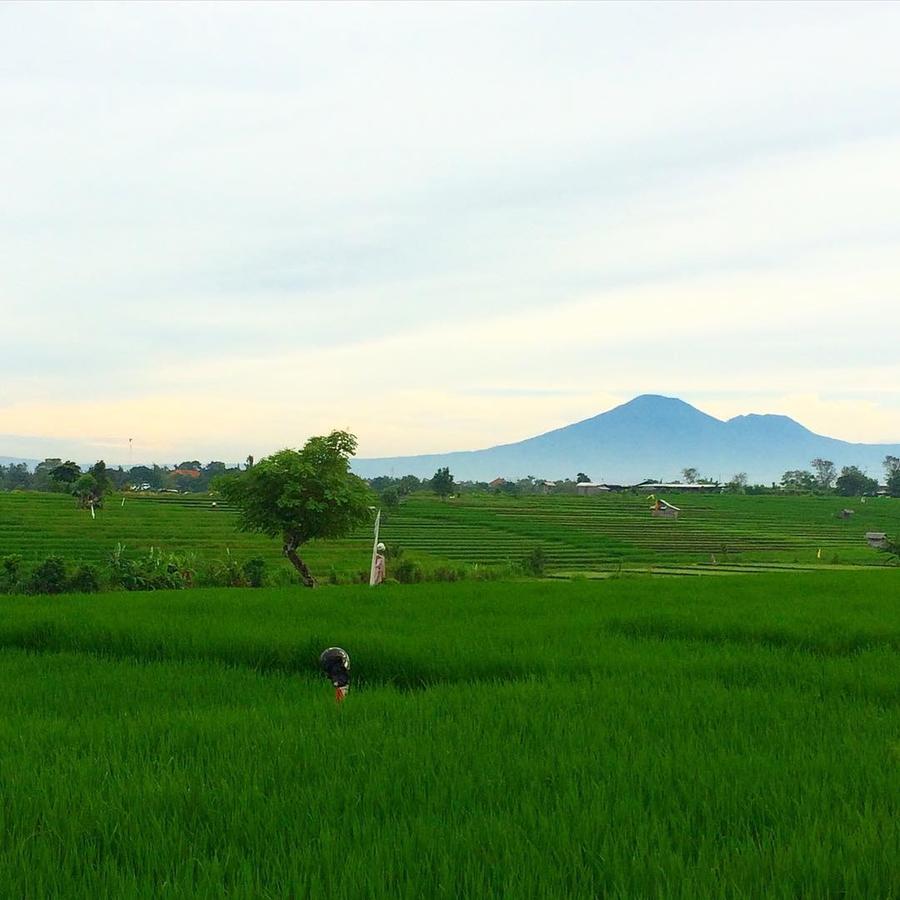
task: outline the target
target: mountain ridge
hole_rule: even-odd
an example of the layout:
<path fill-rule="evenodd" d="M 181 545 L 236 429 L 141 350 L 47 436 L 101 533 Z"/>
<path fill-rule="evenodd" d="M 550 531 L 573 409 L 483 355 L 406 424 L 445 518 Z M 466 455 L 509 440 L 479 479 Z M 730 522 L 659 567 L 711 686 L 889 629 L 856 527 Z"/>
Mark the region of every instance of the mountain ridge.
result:
<path fill-rule="evenodd" d="M 353 460 L 353 471 L 365 477 L 413 474 L 423 478 L 432 475 L 438 467 L 449 466 L 456 479 L 489 481 L 496 477 L 517 478 L 529 475 L 557 479 L 585 472 L 597 480 L 632 483 L 646 477 L 675 478 L 685 466 L 697 467 L 702 475 L 725 481 L 738 472 L 746 472 L 751 482 L 767 483 L 779 480 L 786 470 L 808 468 L 813 457 L 831 458 L 837 466 L 855 465 L 880 478 L 885 454 L 900 455 L 900 444 L 872 444 L 852 443 L 817 434 L 790 417 L 778 414 L 748 413 L 721 420 L 680 399 L 656 394 L 644 394 L 594 416 L 517 441 L 475 450 Z"/>

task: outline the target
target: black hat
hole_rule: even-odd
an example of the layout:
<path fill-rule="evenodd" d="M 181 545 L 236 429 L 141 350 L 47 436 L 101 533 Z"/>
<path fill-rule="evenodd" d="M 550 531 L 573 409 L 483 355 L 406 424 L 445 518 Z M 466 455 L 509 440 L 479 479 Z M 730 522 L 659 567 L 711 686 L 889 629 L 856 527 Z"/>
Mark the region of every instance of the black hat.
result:
<path fill-rule="evenodd" d="M 319 658 L 320 665 L 325 674 L 336 688 L 348 686 L 350 681 L 349 671 L 350 663 L 349 656 L 346 651 L 338 647 L 331 647 L 322 652 Z"/>

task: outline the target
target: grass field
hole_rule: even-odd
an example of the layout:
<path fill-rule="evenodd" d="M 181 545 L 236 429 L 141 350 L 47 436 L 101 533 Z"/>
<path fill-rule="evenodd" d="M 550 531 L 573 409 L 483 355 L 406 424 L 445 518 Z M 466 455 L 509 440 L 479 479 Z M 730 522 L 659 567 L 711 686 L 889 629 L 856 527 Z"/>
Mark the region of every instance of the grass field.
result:
<path fill-rule="evenodd" d="M 651 518 L 646 497 L 630 494 L 589 497 L 556 496 L 509 498 L 501 496 L 465 496 L 444 502 L 423 493 L 410 498 L 386 517 L 382 538 L 428 568 L 443 565 L 504 565 L 518 562 L 538 545 L 544 549 L 550 574 L 605 574 L 622 569 L 662 574 L 743 572 L 782 567 L 803 568 L 885 564 L 887 558 L 865 544 L 866 530 L 900 534 L 900 500 L 827 497 L 703 495 L 673 498 L 684 511 L 676 521 Z M 206 496 L 137 495 L 110 499 L 95 521 L 63 494 L 0 493 L 0 555 L 17 552 L 34 562 L 56 553 L 73 562 L 102 562 L 120 542 L 133 551 L 154 547 L 222 559 L 228 550 L 242 559 L 261 554 L 275 567 L 287 567 L 274 540 L 236 532 L 234 511 Z M 369 530 L 362 529 L 348 540 L 310 544 L 303 554 L 319 578 L 334 570 L 345 578 L 368 570 L 371 547 Z M 855 511 L 851 519 L 837 519 L 837 513 L 847 506 Z"/>
<path fill-rule="evenodd" d="M 4 599 L 0 627 L 0 691 L 4 712 L 0 745 L 0 895 L 14 897 L 677 897 L 898 897 L 900 881 L 900 571 L 762 574 L 756 578 L 507 583 L 334 588 L 326 592 L 226 590 Z M 314 667 L 318 650 L 335 642 L 349 649 L 355 685 L 341 708 Z"/>

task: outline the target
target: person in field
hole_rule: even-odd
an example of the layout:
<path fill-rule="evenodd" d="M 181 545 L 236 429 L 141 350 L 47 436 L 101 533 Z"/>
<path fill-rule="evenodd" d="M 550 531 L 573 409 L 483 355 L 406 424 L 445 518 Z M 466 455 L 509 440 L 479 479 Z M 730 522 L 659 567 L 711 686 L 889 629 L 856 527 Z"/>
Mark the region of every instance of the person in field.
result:
<path fill-rule="evenodd" d="M 379 541 L 376 546 L 376 553 L 374 567 L 374 572 L 373 585 L 383 584 L 386 576 L 386 570 L 385 545 Z"/>
<path fill-rule="evenodd" d="M 340 647 L 331 647 L 322 652 L 319 659 L 320 665 L 324 673 L 331 681 L 335 689 L 335 698 L 338 703 L 342 702 L 348 693 L 350 684 L 350 677 L 349 673 L 350 661 L 348 653 Z"/>

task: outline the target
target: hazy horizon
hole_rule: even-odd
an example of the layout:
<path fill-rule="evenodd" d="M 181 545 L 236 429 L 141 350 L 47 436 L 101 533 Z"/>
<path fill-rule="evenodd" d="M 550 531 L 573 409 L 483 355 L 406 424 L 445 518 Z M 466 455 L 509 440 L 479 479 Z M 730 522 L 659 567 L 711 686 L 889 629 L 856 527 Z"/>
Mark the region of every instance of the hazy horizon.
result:
<path fill-rule="evenodd" d="M 676 396 L 721 419 L 752 412 L 788 415 L 818 434 L 863 443 L 900 443 L 900 119 L 900 5 L 876 3 L 668 4 L 582 3 L 262 4 L 33 3 L 0 5 L 0 107 L 5 125 L 0 171 L 6 190 L 0 210 L 0 455 L 127 461 L 130 437 L 135 461 L 258 457 L 338 427 L 357 433 L 363 458 L 420 454 L 507 444 L 596 415 L 643 393 Z"/>
<path fill-rule="evenodd" d="M 162 458 L 139 458 L 133 445 L 130 452 L 132 459 L 111 457 L 105 460 L 111 466 L 150 465 L 176 465 L 183 460 L 196 459 L 204 464 L 210 461 L 223 461 L 230 465 L 243 464 L 247 454 L 226 457 L 221 454 L 198 459 L 198 455 L 187 450 L 181 454 L 177 454 L 170 460 Z M 94 461 L 96 454 L 85 453 L 85 447 L 69 452 L 58 452 L 62 444 L 49 439 L 41 439 L 38 445 L 46 451 L 33 455 L 0 452 L 0 461 L 4 458 L 40 461 L 44 458 L 73 458 L 82 465 Z M 491 449 L 549 433 L 561 427 L 544 428 L 537 426 L 532 431 L 510 441 L 499 441 L 482 446 L 462 447 L 449 447 L 436 451 L 400 453 L 373 457 L 359 457 L 373 460 L 412 456 L 425 456 Z M 599 410 L 587 419 L 598 416 L 639 399 L 648 397 L 685 402 L 680 399 L 656 394 L 643 394 L 604 410 Z M 751 409 L 731 417 L 722 418 L 690 404 L 693 408 L 722 422 L 748 415 L 768 416 L 773 414 Z M 868 446 L 877 445 L 900 446 L 900 440 L 881 442 L 850 442 Z M 4 448 L 10 436 L 0 435 L 0 449 Z M 576 422 L 565 423 L 562 427 L 577 424 L 587 420 L 583 419 Z M 834 435 L 820 434 L 818 436 L 830 438 Z M 13 445 L 23 439 L 13 438 Z M 802 421 L 797 423 L 806 427 Z M 70 447 L 79 445 L 65 445 Z"/>

